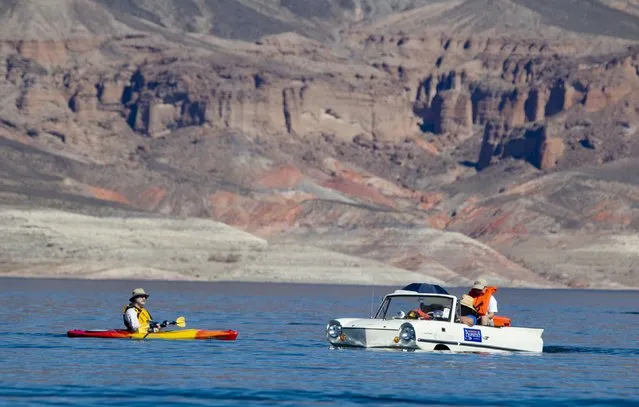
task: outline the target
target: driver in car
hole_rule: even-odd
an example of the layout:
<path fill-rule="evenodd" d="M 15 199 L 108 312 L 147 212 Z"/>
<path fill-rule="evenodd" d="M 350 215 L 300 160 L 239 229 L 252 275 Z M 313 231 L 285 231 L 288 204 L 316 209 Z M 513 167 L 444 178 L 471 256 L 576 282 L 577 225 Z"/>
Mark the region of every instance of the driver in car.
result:
<path fill-rule="evenodd" d="M 443 306 L 436 304 L 427 305 L 421 300 L 419 307 L 412 310 L 407 314 L 407 319 L 423 319 L 428 320 L 442 315 L 436 315 L 442 313 L 443 313 Z"/>

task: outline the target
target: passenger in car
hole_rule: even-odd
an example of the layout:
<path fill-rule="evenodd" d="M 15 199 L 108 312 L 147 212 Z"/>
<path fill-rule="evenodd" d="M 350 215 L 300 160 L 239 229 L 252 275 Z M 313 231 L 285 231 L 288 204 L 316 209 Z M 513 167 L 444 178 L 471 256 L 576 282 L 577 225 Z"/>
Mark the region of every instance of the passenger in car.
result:
<path fill-rule="evenodd" d="M 474 307 L 474 300 L 469 294 L 464 294 L 461 298 L 459 304 L 458 313 L 458 317 L 456 322 L 460 322 L 465 324 L 468 326 L 472 326 L 477 325 L 478 315 Z"/>
<path fill-rule="evenodd" d="M 473 299 L 474 308 L 480 318 L 480 324 L 487 326 L 494 326 L 494 322 L 493 319 L 498 310 L 497 300 L 494 295 L 498 288 L 493 286 L 488 286 L 485 279 L 479 279 L 474 282 L 474 284 L 468 293 Z"/>

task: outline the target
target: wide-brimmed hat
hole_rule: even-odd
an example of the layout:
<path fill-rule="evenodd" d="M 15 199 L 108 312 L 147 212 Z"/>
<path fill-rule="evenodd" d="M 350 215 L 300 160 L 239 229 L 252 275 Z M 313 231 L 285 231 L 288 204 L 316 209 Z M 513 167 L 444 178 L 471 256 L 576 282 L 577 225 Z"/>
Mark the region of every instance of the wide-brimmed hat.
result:
<path fill-rule="evenodd" d="M 128 300 L 132 301 L 137 297 L 141 297 L 141 296 L 145 297 L 149 297 L 149 294 L 145 292 L 146 291 L 142 288 L 137 288 L 132 291 L 132 295 L 130 299 Z"/>
<path fill-rule="evenodd" d="M 487 283 L 485 279 L 481 278 L 475 281 L 472 287 L 472 289 L 476 289 L 483 290 L 487 285 Z"/>
<path fill-rule="evenodd" d="M 461 297 L 460 302 L 460 304 L 474 309 L 474 298 L 467 294 L 465 294 Z"/>

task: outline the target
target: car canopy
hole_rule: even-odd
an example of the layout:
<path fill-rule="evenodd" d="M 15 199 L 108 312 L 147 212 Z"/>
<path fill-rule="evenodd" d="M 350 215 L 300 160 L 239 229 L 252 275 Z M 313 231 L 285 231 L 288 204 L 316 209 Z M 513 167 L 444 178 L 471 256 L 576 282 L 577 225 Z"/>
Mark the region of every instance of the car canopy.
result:
<path fill-rule="evenodd" d="M 411 291 L 419 293 L 430 294 L 441 294 L 450 295 L 445 289 L 438 285 L 433 284 L 419 283 L 413 283 L 406 286 L 401 289 L 403 291 Z"/>

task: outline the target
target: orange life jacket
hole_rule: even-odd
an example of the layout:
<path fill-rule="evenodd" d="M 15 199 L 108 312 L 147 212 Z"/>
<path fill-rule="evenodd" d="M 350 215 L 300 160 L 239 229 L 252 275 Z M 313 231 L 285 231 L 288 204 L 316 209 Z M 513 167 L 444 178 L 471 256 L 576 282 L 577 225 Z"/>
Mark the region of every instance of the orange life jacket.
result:
<path fill-rule="evenodd" d="M 510 318 L 503 316 L 499 316 L 495 315 L 492 320 L 495 327 L 498 327 L 511 326 L 511 318 Z"/>
<path fill-rule="evenodd" d="M 482 293 L 481 291 L 477 290 L 470 290 L 469 295 L 474 298 L 474 307 L 477 313 L 480 317 L 487 315 L 489 303 L 491 297 L 493 293 L 497 291 L 497 287 L 487 286 Z"/>
<path fill-rule="evenodd" d="M 426 313 L 420 309 L 418 308 L 411 310 L 411 312 L 415 312 L 420 318 L 425 319 L 431 319 L 431 317 Z"/>

